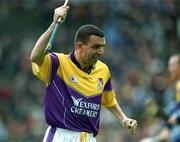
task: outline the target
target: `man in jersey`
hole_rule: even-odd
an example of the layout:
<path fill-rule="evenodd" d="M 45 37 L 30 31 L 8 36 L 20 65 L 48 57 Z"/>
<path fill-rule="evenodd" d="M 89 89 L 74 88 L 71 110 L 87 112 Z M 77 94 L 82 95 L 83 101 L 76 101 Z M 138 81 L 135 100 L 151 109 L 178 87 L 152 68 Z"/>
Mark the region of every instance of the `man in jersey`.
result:
<path fill-rule="evenodd" d="M 44 138 L 44 142 L 87 142 L 96 142 L 95 136 L 98 134 L 101 105 L 104 106 L 114 114 L 120 121 L 123 127 L 127 128 L 128 132 L 134 134 L 137 126 L 137 121 L 129 118 L 124 114 L 116 100 L 115 94 L 111 85 L 111 75 L 107 66 L 98 59 L 104 53 L 105 39 L 103 31 L 93 25 L 85 25 L 79 28 L 76 33 L 74 42 L 75 50 L 68 55 L 61 53 L 53 53 L 45 54 L 45 49 L 50 36 L 59 17 L 61 17 L 64 21 L 70 6 L 62 6 L 55 9 L 54 18 L 52 23 L 45 33 L 40 37 L 32 51 L 31 56 L 32 66 L 33 72 L 38 78 L 44 82 L 47 88 L 44 103 L 44 112 L 46 121 L 50 127 L 47 130 Z"/>
<path fill-rule="evenodd" d="M 173 109 L 172 108 L 171 114 L 167 123 L 167 127 L 163 129 L 163 130 L 160 135 L 162 140 L 166 140 L 169 139 L 173 142 L 180 142 L 180 55 L 176 54 L 170 57 L 168 65 L 169 74 L 171 79 L 175 84 L 176 94 L 176 104 Z"/>

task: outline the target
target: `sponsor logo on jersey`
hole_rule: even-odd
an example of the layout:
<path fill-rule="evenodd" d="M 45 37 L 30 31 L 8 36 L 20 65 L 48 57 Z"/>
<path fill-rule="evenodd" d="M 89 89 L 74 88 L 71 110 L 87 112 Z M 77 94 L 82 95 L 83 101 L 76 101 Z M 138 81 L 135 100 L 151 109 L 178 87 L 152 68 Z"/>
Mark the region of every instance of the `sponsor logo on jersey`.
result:
<path fill-rule="evenodd" d="M 90 102 L 83 101 L 83 98 L 77 98 L 77 99 L 73 96 L 71 96 L 73 103 L 72 107 L 71 108 L 71 112 L 74 113 L 78 114 L 79 115 L 84 115 L 89 117 L 93 117 L 93 118 L 97 117 L 98 113 L 98 112 L 100 109 L 100 104 L 98 104 Z"/>
<path fill-rule="evenodd" d="M 84 99 L 82 98 L 75 99 L 75 97 L 71 96 L 71 97 L 73 101 L 73 103 L 75 106 L 79 106 L 79 102 Z"/>

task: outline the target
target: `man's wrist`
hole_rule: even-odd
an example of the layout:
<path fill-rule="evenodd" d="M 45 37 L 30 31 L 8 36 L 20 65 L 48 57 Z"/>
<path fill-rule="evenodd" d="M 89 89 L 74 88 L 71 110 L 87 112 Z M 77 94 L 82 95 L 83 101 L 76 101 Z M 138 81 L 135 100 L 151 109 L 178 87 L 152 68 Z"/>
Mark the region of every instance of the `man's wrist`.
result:
<path fill-rule="evenodd" d="M 123 115 L 121 119 L 121 122 L 125 121 L 127 118 L 127 116 Z"/>
<path fill-rule="evenodd" d="M 125 124 L 127 119 L 129 119 L 125 116 L 124 116 L 120 119 L 121 121 L 121 123 L 124 128 L 125 125 L 127 124 Z"/>

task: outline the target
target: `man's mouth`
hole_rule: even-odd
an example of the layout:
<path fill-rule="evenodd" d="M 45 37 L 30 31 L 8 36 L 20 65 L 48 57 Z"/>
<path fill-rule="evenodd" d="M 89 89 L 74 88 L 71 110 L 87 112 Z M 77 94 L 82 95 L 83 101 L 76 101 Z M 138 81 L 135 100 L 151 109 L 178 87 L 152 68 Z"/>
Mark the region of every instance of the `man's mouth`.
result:
<path fill-rule="evenodd" d="M 100 58 L 97 57 L 93 57 L 93 60 L 96 61 Z"/>
<path fill-rule="evenodd" d="M 100 58 L 100 55 L 95 55 L 93 58 L 97 60 Z"/>

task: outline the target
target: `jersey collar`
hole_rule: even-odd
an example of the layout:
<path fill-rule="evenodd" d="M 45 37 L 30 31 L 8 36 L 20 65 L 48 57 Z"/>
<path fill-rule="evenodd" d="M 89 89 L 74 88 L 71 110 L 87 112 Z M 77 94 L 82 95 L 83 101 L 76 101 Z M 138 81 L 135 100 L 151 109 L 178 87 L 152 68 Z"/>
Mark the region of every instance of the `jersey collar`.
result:
<path fill-rule="evenodd" d="M 69 58 L 70 56 L 71 61 L 80 69 L 83 71 L 85 70 L 82 70 L 81 66 L 77 60 L 76 59 L 74 55 L 74 50 L 71 54 L 70 52 Z M 91 65 L 86 73 L 89 74 L 91 73 L 92 69 L 96 68 L 95 67 L 95 65 Z"/>

